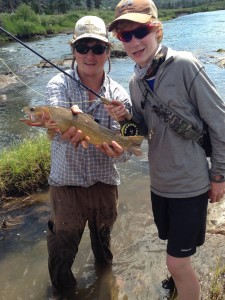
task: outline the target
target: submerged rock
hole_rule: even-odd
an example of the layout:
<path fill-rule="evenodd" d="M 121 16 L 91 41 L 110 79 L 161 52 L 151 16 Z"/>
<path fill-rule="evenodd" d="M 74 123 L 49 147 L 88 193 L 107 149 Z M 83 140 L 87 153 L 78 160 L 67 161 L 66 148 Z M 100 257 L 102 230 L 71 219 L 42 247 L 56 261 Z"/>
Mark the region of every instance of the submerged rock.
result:
<path fill-rule="evenodd" d="M 72 62 L 72 58 L 67 58 L 58 60 L 54 61 L 52 61 L 50 62 L 57 66 L 70 66 Z M 39 68 L 52 68 L 53 66 L 48 62 L 44 60 L 40 61 L 40 63 L 35 65 L 36 66 Z"/>
<path fill-rule="evenodd" d="M 72 57 L 68 57 L 70 58 L 58 59 L 60 60 L 51 61 L 51 63 L 48 62 L 44 60 L 41 60 L 40 63 L 36 64 L 35 66 L 39 68 L 50 68 L 54 67 L 50 64 L 52 63 L 57 66 L 70 67 L 72 63 Z M 111 59 L 116 58 L 122 58 L 127 57 L 127 56 L 126 52 L 122 49 L 118 47 L 112 48 L 110 57 Z"/>
<path fill-rule="evenodd" d="M 221 58 L 223 59 L 220 59 L 217 63 L 218 66 L 222 68 L 225 68 L 225 58 Z"/>
<path fill-rule="evenodd" d="M 7 96 L 4 94 L 0 94 L 0 102 L 3 102 L 7 100 Z"/>
<path fill-rule="evenodd" d="M 1 74 L 0 77 L 0 89 L 2 89 L 10 85 L 18 82 L 16 78 L 11 75 L 7 75 Z M 2 99 L 2 100 L 6 100 L 4 99 Z M 1 101 L 1 98 L 0 99 Z"/>

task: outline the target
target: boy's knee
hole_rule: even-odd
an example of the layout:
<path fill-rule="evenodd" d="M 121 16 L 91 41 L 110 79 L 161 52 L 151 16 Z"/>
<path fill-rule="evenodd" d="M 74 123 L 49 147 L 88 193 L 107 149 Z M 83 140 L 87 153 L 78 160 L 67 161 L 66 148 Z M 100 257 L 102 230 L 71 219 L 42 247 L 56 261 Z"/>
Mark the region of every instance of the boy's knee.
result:
<path fill-rule="evenodd" d="M 190 264 L 190 257 L 179 258 L 170 256 L 171 255 L 167 255 L 167 259 L 166 261 L 167 267 L 171 275 L 176 277 L 182 270 L 185 270 L 185 267 Z"/>

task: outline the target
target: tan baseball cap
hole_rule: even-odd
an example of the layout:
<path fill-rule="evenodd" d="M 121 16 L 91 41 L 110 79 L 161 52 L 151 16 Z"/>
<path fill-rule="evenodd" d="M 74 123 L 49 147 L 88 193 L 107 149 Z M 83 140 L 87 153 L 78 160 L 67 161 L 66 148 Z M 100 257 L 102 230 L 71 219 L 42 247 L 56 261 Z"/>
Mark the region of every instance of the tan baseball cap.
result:
<path fill-rule="evenodd" d="M 107 43 L 109 42 L 108 37 L 106 26 L 103 20 L 100 18 L 96 16 L 84 16 L 77 21 L 75 25 L 74 35 L 72 41 L 71 39 L 71 43 L 73 43 L 81 39 L 86 38 L 91 38 L 103 41 Z"/>
<path fill-rule="evenodd" d="M 109 26 L 109 31 L 111 31 L 115 28 L 118 21 L 123 20 L 127 20 L 143 24 L 147 23 L 151 20 L 154 19 L 158 19 L 158 13 L 157 8 L 152 0 L 123 0 L 118 3 L 118 4 L 115 9 L 115 19 Z"/>

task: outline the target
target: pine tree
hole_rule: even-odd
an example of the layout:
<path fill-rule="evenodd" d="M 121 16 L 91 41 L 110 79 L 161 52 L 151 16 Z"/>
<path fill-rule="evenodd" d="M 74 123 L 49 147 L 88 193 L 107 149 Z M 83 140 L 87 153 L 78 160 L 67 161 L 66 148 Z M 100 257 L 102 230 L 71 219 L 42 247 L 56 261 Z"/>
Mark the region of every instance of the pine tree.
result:
<path fill-rule="evenodd" d="M 93 5 L 92 0 L 87 0 L 86 3 L 87 9 L 90 10 L 92 9 Z"/>

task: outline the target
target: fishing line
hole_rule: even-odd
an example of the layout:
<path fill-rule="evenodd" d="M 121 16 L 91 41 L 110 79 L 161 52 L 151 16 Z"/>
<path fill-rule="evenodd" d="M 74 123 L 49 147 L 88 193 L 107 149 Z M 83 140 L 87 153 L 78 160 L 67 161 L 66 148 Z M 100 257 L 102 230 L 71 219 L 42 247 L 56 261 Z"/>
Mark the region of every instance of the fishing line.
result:
<path fill-rule="evenodd" d="M 12 74 L 25 86 L 33 92 L 47 99 L 47 96 L 42 94 L 39 92 L 35 90 L 28 85 L 17 75 L 13 72 L 13 71 L 1 57 L 0 58 L 1 61 Z M 70 101 L 68 98 L 68 101 L 62 102 L 62 101 L 60 102 L 66 104 L 70 103 Z M 94 102 L 98 101 L 100 100 L 91 100 Z M 117 119 L 116 117 L 115 115 L 115 119 Z M 88 100 L 87 102 L 89 102 Z"/>
<path fill-rule="evenodd" d="M 36 90 L 32 88 L 27 84 L 17 75 L 16 74 L 7 64 L 0 56 L 1 63 L 2 62 L 10 72 L 11 73 L 25 86 L 32 91 L 37 94 L 47 99 L 47 96 L 43 94 L 42 94 Z M 61 103 L 67 104 L 70 103 L 70 102 L 69 98 L 68 101 L 64 101 L 62 102 L 61 100 Z M 94 102 L 100 101 L 98 100 L 91 100 Z M 84 101 L 87 102 L 89 103 L 89 101 Z"/>
<path fill-rule="evenodd" d="M 41 96 L 46 98 L 46 96 L 35 90 L 26 84 L 19 76 L 15 74 L 12 70 L 1 57 L 0 59 L 2 62 L 7 68 L 19 81 L 23 83 L 23 85 L 24 85 L 32 91 Z"/>
<path fill-rule="evenodd" d="M 93 94 L 100 99 L 103 103 L 108 104 L 110 104 L 110 101 L 107 99 L 103 97 L 87 86 L 73 77 L 62 69 L 53 63 L 49 60 L 47 59 L 37 52 L 24 43 L 13 35 L 12 34 L 1 27 L 0 28 L 1 32 L 2 31 L 13 39 L 15 40 L 35 54 L 51 65 L 55 68 L 59 70 L 59 71 L 63 73 L 71 79 Z"/>
<path fill-rule="evenodd" d="M 79 85 L 86 89 L 88 91 L 95 95 L 98 98 L 105 104 L 111 104 L 111 101 L 103 97 L 87 86 L 80 81 L 73 77 L 62 69 L 50 61 L 24 43 L 9 32 L 4 29 L 1 26 L 0 29 L 2 31 L 16 41 L 35 54 L 41 58 L 55 68 L 61 72 L 74 81 Z M 139 133 L 138 128 L 134 122 L 133 124 L 131 120 L 133 115 L 129 114 L 128 119 L 129 121 L 123 125 L 121 127 L 121 131 L 122 135 L 138 135 Z M 131 131 L 131 134 L 128 132 Z"/>
<path fill-rule="evenodd" d="M 13 71 L 1 57 L 0 58 L 1 62 L 5 65 L 10 72 L 19 80 L 22 84 L 35 93 L 47 99 L 46 95 L 44 95 L 37 91 L 32 88 L 28 85 L 17 75 L 13 72 Z M 62 102 L 62 101 L 60 102 L 66 104 L 70 103 L 70 101 L 68 98 L 68 101 Z M 100 100 L 91 100 L 94 102 L 98 101 Z M 117 115 L 114 115 L 115 119 L 117 119 L 116 116 Z M 89 102 L 88 100 L 87 102 Z"/>
<path fill-rule="evenodd" d="M 4 60 L 0 57 L 1 62 L 5 65 L 10 72 L 11 73 L 25 86 L 32 91 L 37 94 L 47 99 L 47 96 L 37 91 L 32 88 L 27 84 L 17 75 L 16 74 L 7 64 Z M 67 102 L 62 102 L 65 104 L 66 104 L 70 103 L 69 99 Z M 92 100 L 95 101 L 99 101 L 97 100 Z"/>

